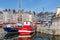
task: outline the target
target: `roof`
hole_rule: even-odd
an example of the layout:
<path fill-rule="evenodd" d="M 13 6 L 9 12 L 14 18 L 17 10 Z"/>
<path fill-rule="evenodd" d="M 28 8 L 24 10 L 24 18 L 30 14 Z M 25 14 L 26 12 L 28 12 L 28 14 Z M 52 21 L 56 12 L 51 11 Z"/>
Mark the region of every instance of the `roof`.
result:
<path fill-rule="evenodd" d="M 53 18 L 60 18 L 60 14 L 55 15 L 57 14 L 55 14 Z"/>
<path fill-rule="evenodd" d="M 0 13 L 3 13 L 1 10 Z"/>

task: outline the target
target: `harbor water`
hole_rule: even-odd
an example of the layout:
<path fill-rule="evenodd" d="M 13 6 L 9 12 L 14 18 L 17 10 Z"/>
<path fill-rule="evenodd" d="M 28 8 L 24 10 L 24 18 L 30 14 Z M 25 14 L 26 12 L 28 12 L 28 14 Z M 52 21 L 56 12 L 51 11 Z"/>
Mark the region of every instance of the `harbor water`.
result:
<path fill-rule="evenodd" d="M 54 36 L 54 35 L 44 34 L 44 33 L 39 33 L 39 32 L 36 32 L 36 34 L 33 36 L 32 37 L 19 37 L 18 33 L 15 33 L 15 34 L 6 34 L 5 36 L 2 36 L 2 38 L 0 38 L 0 40 L 60 40 L 60 36 Z M 2 35 L 3 35 L 3 34 Z M 1 35 L 0 35 L 1 36 Z"/>

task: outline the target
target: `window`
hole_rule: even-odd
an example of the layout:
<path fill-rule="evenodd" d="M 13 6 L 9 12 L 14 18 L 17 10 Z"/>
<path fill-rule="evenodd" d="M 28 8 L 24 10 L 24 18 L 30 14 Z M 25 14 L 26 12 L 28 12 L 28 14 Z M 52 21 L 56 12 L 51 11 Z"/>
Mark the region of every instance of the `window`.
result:
<path fill-rule="evenodd" d="M 7 18 L 11 18 L 11 14 L 9 13 L 7 13 Z"/>
<path fill-rule="evenodd" d="M 0 20 L 4 19 L 3 18 L 3 13 L 0 13 Z"/>

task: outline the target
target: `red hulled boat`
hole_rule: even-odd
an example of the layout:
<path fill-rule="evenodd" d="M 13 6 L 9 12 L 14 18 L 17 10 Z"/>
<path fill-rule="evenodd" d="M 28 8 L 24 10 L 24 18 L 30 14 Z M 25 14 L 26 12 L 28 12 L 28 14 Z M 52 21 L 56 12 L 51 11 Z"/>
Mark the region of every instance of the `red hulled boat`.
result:
<path fill-rule="evenodd" d="M 29 35 L 35 32 L 36 27 L 31 25 L 31 22 L 27 21 L 28 22 L 24 22 L 23 26 L 18 28 L 18 31 L 20 35 Z"/>

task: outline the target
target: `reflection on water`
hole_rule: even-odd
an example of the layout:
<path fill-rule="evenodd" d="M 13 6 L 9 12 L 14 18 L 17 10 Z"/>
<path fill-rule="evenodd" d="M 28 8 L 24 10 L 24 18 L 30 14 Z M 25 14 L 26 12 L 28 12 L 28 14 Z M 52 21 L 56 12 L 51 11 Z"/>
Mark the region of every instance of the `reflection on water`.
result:
<path fill-rule="evenodd" d="M 18 40 L 32 40 L 32 38 L 28 37 L 24 37 L 26 38 L 18 38 Z"/>
<path fill-rule="evenodd" d="M 29 37 L 19 38 L 17 34 L 7 34 L 5 35 L 4 40 L 55 40 L 60 40 L 60 36 L 55 36 L 46 34 L 40 33 L 35 33 L 37 34 L 32 37 Z M 3 40 L 3 39 L 0 39 L 1 40 Z"/>

